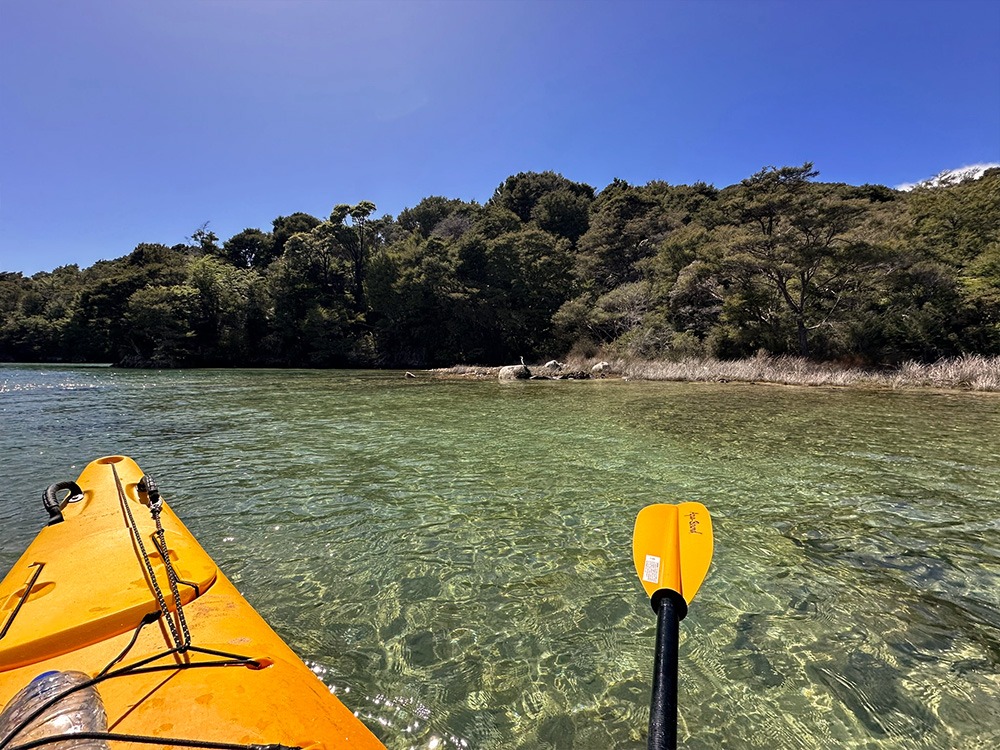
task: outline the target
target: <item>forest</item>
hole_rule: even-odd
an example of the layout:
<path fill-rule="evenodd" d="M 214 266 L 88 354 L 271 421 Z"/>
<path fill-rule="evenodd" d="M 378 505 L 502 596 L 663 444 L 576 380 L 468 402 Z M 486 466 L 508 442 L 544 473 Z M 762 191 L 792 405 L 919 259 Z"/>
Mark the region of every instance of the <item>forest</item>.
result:
<path fill-rule="evenodd" d="M 371 201 L 335 205 L 327 218 L 300 213 L 275 218 L 268 229 L 248 228 L 223 241 L 204 224 L 182 245 L 142 243 L 126 255 L 85 268 L 69 265 L 30 276 L 0 270 L 0 362 L 105 362 L 134 367 L 268 366 L 273 367 L 433 367 L 462 363 L 490 365 L 565 356 L 612 356 L 667 360 L 697 357 L 736 359 L 767 353 L 873 367 L 971 354 L 1000 355 L 1000 169 L 989 170 L 980 178 L 899 191 L 883 186 L 824 183 L 809 162 L 800 166 L 768 167 L 732 186 L 649 184 L 638 186 L 617 179 L 599 191 L 553 172 L 519 173 L 504 180 L 485 204 L 433 195 L 394 216 L 378 215 Z"/>

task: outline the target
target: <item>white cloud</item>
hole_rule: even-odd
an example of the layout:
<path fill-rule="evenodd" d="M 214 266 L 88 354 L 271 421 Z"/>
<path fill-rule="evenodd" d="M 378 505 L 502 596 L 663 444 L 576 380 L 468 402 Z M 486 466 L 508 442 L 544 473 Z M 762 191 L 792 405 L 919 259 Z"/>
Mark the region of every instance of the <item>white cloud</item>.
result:
<path fill-rule="evenodd" d="M 991 162 L 969 165 L 955 169 L 945 170 L 930 178 L 925 179 L 915 183 L 906 183 L 895 186 L 895 190 L 909 191 L 917 187 L 935 187 L 956 184 L 967 180 L 978 179 L 990 168 L 1000 168 L 1000 163 Z"/>

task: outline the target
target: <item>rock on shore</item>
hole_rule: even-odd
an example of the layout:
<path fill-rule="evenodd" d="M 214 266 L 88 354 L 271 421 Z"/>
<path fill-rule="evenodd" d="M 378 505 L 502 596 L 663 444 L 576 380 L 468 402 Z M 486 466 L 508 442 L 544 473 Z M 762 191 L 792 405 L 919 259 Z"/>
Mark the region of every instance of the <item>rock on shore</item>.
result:
<path fill-rule="evenodd" d="M 512 365 L 502 367 L 498 374 L 498 380 L 508 380 L 531 379 L 531 373 L 528 367 L 522 364 Z"/>

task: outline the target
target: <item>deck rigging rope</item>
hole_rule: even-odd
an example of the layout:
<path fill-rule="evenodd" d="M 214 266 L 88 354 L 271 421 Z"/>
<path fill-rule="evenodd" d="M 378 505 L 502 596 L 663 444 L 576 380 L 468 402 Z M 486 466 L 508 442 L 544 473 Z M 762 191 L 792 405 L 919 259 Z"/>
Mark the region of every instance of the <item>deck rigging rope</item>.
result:
<path fill-rule="evenodd" d="M 176 611 L 183 635 L 178 630 L 177 624 L 171 615 L 134 517 L 116 469 L 113 463 L 111 466 L 120 503 L 125 511 L 130 530 L 139 548 L 140 555 L 157 601 L 160 612 L 167 624 L 174 644 L 179 653 L 183 654 L 190 645 L 190 636 L 184 616 L 180 598 L 177 592 L 176 577 L 169 554 L 165 553 L 166 545 L 164 540 L 161 554 L 167 571 Z M 157 535 L 162 542 L 164 536 L 160 516 L 162 503 L 155 489 L 150 494 L 150 509 L 157 526 Z M 156 499 L 155 510 L 153 498 L 154 493 Z"/>
<path fill-rule="evenodd" d="M 163 559 L 168 576 L 171 593 L 174 599 L 177 616 L 183 635 L 185 648 L 190 646 L 191 637 L 184 614 L 178 588 L 179 578 L 170 557 L 161 520 L 162 500 L 154 481 L 149 475 L 144 475 L 140 481 L 138 487 L 140 491 L 145 490 L 149 499 L 150 512 L 155 522 L 157 531 L 154 537 L 154 542 Z"/>

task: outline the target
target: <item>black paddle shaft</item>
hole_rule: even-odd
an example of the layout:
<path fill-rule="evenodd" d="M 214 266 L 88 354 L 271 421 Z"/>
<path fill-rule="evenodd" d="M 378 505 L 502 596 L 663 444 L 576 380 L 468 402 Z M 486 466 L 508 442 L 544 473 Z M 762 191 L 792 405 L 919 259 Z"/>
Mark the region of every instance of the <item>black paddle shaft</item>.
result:
<path fill-rule="evenodd" d="M 674 591 L 664 590 L 662 596 L 652 603 L 657 610 L 657 634 L 648 740 L 648 750 L 675 750 L 677 746 L 677 709 L 679 622 L 686 614 L 687 606 L 683 598 Z"/>

